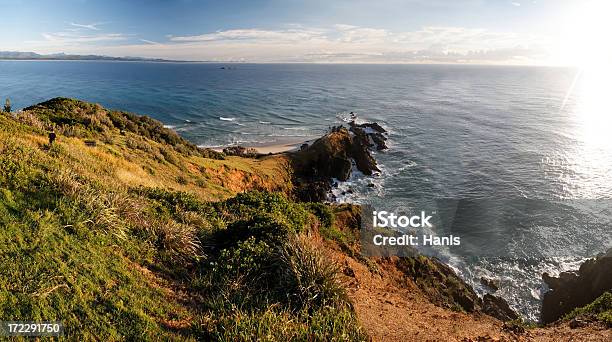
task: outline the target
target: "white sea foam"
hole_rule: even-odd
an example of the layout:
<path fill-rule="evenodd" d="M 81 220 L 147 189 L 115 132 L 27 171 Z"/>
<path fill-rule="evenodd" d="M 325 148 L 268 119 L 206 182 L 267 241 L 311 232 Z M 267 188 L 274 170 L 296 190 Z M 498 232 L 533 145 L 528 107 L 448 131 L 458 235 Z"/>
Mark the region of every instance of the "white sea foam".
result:
<path fill-rule="evenodd" d="M 235 118 L 223 117 L 219 117 L 219 120 L 224 121 L 234 121 L 237 119 Z"/>
<path fill-rule="evenodd" d="M 332 183 L 336 185 L 332 190 L 332 195 L 336 203 L 342 203 L 363 204 L 367 202 L 369 198 L 376 197 L 382 197 L 384 193 L 385 171 L 384 166 L 380 164 L 377 165 L 381 171 L 380 173 L 376 172 L 371 176 L 367 176 L 358 170 L 354 162 L 352 164 L 351 175 L 347 181 L 340 181 L 336 179 L 332 179 Z"/>

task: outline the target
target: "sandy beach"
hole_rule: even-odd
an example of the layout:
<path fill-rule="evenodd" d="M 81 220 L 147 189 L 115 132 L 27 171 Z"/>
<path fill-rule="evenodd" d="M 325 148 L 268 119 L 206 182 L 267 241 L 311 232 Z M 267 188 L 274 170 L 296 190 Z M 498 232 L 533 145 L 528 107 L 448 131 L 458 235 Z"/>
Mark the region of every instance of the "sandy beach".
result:
<path fill-rule="evenodd" d="M 250 145 L 240 145 L 247 148 L 253 148 L 257 150 L 260 154 L 280 153 L 299 149 L 302 144 L 306 143 L 310 144 L 315 140 L 313 138 L 309 139 L 304 139 L 287 141 L 274 143 L 270 144 Z M 222 152 L 224 147 L 216 147 L 212 150 Z"/>
<path fill-rule="evenodd" d="M 259 146 L 249 146 L 256 149 L 260 153 L 264 154 L 285 152 L 299 149 L 302 144 L 312 142 L 310 141 L 304 141 L 297 143 L 289 143 L 269 145 Z"/>

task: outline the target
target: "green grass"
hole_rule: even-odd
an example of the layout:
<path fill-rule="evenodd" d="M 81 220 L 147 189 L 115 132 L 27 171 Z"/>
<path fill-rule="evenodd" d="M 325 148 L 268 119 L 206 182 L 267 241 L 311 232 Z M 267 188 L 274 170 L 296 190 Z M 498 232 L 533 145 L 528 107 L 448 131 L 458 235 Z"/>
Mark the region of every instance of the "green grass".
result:
<path fill-rule="evenodd" d="M 53 204 L 51 198 L 31 196 L 2 189 L 0 196 L 0 239 L 4 242 L 0 247 L 0 267 L 3 271 L 0 275 L 0 317 L 4 320 L 61 320 L 64 324 L 68 335 L 83 340 L 103 339 L 116 340 L 146 336 L 152 338 L 177 339 L 182 335 L 162 328 L 160 321 L 175 317 L 179 319 L 187 315 L 186 311 L 174 303 L 168 301 L 162 292 L 150 286 L 142 274 L 134 270 L 132 263 L 145 261 L 153 252 L 132 239 L 119 239 L 116 235 L 99 232 L 87 221 L 88 215 L 81 212 L 78 203 L 60 199 Z"/>
<path fill-rule="evenodd" d="M 606 292 L 591 303 L 581 308 L 574 309 L 573 311 L 565 316 L 564 319 L 571 319 L 580 316 L 588 316 L 593 317 L 611 327 L 612 327 L 612 292 Z"/>
<path fill-rule="evenodd" d="M 201 333 L 200 337 L 204 340 L 225 341 L 249 341 L 253 340 L 268 341 L 367 341 L 368 337 L 361 330 L 354 327 L 355 323 L 354 313 L 350 309 L 334 310 L 324 310 L 312 313 L 303 312 L 296 314 L 271 306 L 262 312 L 246 312 L 239 310 L 230 315 L 220 317 L 207 317 L 200 323 Z"/>
<path fill-rule="evenodd" d="M 16 119 L 0 113 L 0 227 L 0 270 L 0 320 L 61 320 L 69 340 L 252 340 L 367 340 L 348 301 L 336 266 L 323 252 L 312 245 L 304 235 L 316 228 L 324 232 L 333 220 L 325 206 L 293 202 L 283 194 L 264 191 L 237 192 L 245 182 L 263 189 L 289 189 L 280 159 L 244 159 L 236 157 L 219 160 L 186 150 L 190 146 L 159 128 L 156 122 L 73 100 L 57 99 L 33 108 Z M 62 129 L 55 144 L 48 146 L 44 133 L 49 124 Z M 99 138 L 96 147 L 85 146 L 83 138 Z"/>

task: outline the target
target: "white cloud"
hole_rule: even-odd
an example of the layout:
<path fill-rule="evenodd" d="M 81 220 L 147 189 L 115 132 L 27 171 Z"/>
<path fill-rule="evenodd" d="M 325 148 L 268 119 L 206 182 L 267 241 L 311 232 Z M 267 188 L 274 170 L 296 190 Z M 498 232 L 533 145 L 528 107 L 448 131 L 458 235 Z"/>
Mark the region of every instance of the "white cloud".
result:
<path fill-rule="evenodd" d="M 517 2 L 511 2 L 512 5 L 518 7 L 522 6 L 521 5 L 521 3 Z"/>
<path fill-rule="evenodd" d="M 59 32 L 57 33 L 43 33 L 42 35 L 44 39 L 48 42 L 52 42 L 60 44 L 77 44 L 101 42 L 118 41 L 122 41 L 128 38 L 124 34 L 118 33 L 113 33 L 90 35 L 84 35 L 76 34 L 69 32 Z"/>
<path fill-rule="evenodd" d="M 427 26 L 411 31 L 393 31 L 385 29 L 339 24 L 326 28 L 311 28 L 293 24 L 284 29 L 274 30 L 254 28 L 223 30 L 187 36 L 168 35 L 163 41 L 154 41 L 119 33 L 105 33 L 89 34 L 68 31 L 43 34 L 44 41 L 30 42 L 30 46 L 38 46 L 46 52 L 92 53 L 116 56 L 135 56 L 191 60 L 271 62 L 347 62 L 380 63 L 421 63 L 432 62 L 465 63 L 536 63 L 546 57 L 546 39 L 505 32 L 497 32 L 478 28 Z"/>
<path fill-rule="evenodd" d="M 101 29 L 97 27 L 98 23 L 92 24 L 80 24 L 72 22 L 71 21 L 70 25 L 79 28 L 83 28 L 91 30 L 99 31 Z"/>
<path fill-rule="evenodd" d="M 381 42 L 385 40 L 390 34 L 388 31 L 383 29 L 365 28 L 355 26 L 338 24 L 340 25 L 335 25 L 335 28 L 339 31 L 340 35 L 339 40 L 343 42 Z"/>
<path fill-rule="evenodd" d="M 300 29 L 276 30 L 248 29 L 233 29 L 235 30 L 218 31 L 213 33 L 209 33 L 193 36 L 185 36 L 171 37 L 170 40 L 174 42 L 199 42 L 222 41 L 263 41 L 286 42 L 294 42 L 298 41 L 324 38 L 321 31 Z"/>
<path fill-rule="evenodd" d="M 160 43 L 158 42 L 153 41 L 145 39 L 138 39 L 142 42 L 153 45 L 160 45 Z"/>

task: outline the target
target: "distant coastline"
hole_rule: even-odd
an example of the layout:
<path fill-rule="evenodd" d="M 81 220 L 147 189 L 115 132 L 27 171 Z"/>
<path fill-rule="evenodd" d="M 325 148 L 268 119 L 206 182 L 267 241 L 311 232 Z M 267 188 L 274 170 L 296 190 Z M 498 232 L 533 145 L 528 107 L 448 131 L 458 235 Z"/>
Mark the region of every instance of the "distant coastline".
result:
<path fill-rule="evenodd" d="M 128 56 L 124 57 L 116 57 L 101 55 L 84 55 L 60 53 L 54 54 L 40 54 L 32 52 L 8 51 L 0 51 L 0 60 L 17 61 L 94 61 L 116 61 L 139 62 L 165 62 L 182 63 L 205 62 L 203 61 L 172 60 L 157 58 L 133 57 Z"/>

